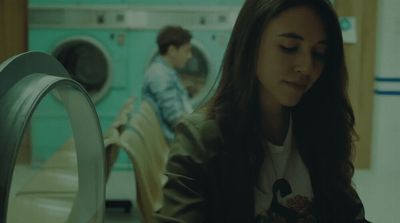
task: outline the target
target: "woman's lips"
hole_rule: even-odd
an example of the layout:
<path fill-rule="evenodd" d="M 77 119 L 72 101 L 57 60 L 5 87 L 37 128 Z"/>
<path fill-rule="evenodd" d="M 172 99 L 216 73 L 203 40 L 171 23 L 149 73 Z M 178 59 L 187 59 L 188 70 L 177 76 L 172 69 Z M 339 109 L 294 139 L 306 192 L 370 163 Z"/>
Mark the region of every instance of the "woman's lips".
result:
<path fill-rule="evenodd" d="M 298 90 L 303 91 L 307 88 L 307 84 L 302 82 L 290 81 L 283 81 L 284 83 L 290 87 L 295 89 Z"/>

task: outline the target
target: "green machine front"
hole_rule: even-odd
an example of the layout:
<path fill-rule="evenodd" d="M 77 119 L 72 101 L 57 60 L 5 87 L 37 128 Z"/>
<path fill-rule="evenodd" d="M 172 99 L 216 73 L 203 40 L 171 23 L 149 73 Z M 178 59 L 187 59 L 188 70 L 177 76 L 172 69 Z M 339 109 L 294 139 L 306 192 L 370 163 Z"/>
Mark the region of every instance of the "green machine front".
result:
<path fill-rule="evenodd" d="M 194 74 L 194 76 L 186 75 L 184 82 L 197 81 L 198 85 L 192 96 L 191 101 L 195 107 L 204 102 L 213 90 L 218 80 L 218 73 L 223 55 L 236 17 L 243 0 L 218 1 L 214 0 L 201 1 L 187 0 L 173 0 L 169 1 L 157 0 L 121 0 L 117 2 L 109 0 L 80 0 L 62 1 L 30 0 L 29 49 L 46 52 L 57 58 L 73 76 L 73 78 L 83 85 L 90 95 L 95 104 L 101 126 L 104 131 L 108 129 L 126 100 L 132 96 L 136 97 L 134 108 L 138 108 L 140 104 L 141 88 L 144 73 L 151 61 L 157 53 L 156 38 L 159 29 L 166 25 L 180 25 L 190 30 L 193 35 L 193 57 L 184 73 Z M 63 110 L 57 95 L 52 94 L 44 98 L 31 122 L 32 136 L 32 162 L 38 167 L 51 157 L 71 136 L 67 115 Z M 114 168 L 119 169 L 131 169 L 131 163 L 122 152 Z"/>
<path fill-rule="evenodd" d="M 29 36 L 29 50 L 42 51 L 52 55 L 60 61 L 69 72 L 74 80 L 78 81 L 89 93 L 95 105 L 103 132 L 108 129 L 126 100 L 130 97 L 134 84 L 129 84 L 128 71 L 128 49 L 126 39 L 127 33 L 125 29 L 96 27 L 91 24 L 69 24 L 68 20 L 62 21 L 58 24 L 49 24 L 48 21 L 58 21 L 51 19 L 52 14 L 56 17 L 61 7 L 49 8 L 41 14 L 33 13 L 34 18 L 30 21 Z M 58 150 L 72 137 L 72 133 L 67 116 L 59 99 L 54 93 L 45 97 L 31 120 L 32 154 L 32 161 L 34 166 L 40 166 Z M 130 168 L 131 164 L 126 156 L 122 153 L 120 158 L 115 167 L 120 168 Z M 31 13 L 36 11 L 31 9 Z"/>

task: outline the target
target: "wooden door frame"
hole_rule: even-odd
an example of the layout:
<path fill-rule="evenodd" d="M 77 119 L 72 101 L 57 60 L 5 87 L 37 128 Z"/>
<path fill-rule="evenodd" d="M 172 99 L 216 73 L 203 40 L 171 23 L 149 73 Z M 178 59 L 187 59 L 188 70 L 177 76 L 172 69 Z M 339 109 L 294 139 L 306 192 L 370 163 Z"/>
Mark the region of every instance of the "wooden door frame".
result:
<path fill-rule="evenodd" d="M 0 63 L 12 56 L 19 54 L 23 52 L 27 51 L 28 45 L 27 41 L 28 25 L 28 21 L 27 17 L 28 13 L 28 5 L 27 0 L 0 0 Z M 21 148 L 19 156 L 17 160 L 18 163 L 30 164 L 31 160 L 31 152 L 30 131 L 28 128 L 21 144 Z"/>
<path fill-rule="evenodd" d="M 357 32 L 358 42 L 355 44 L 345 44 L 346 61 L 349 73 L 349 87 L 348 85 L 350 99 L 353 106 L 356 120 L 356 124 L 355 128 L 359 138 L 355 141 L 355 164 L 356 168 L 369 168 L 371 164 L 372 131 L 374 87 L 375 76 L 377 28 L 377 14 L 378 0 L 335 0 L 335 6 L 339 16 L 355 16 L 357 23 Z"/>

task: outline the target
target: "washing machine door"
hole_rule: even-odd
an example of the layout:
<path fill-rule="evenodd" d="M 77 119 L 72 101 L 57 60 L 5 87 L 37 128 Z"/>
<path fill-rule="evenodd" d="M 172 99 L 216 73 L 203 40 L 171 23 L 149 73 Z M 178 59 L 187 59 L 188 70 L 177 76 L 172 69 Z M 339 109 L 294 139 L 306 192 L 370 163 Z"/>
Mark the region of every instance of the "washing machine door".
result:
<path fill-rule="evenodd" d="M 81 85 L 68 78 L 64 78 L 67 74 L 64 68 L 52 57 L 46 54 L 38 52 L 28 52 L 9 59 L 0 65 L 0 118 L 1 122 L 0 131 L 0 222 L 55 222 L 48 218 L 52 216 L 58 219 L 58 216 L 68 218 L 70 222 L 103 222 L 105 185 L 104 154 L 104 149 L 102 133 L 96 111 L 88 95 Z M 65 193 L 53 194 L 50 200 L 48 193 L 38 194 L 26 194 L 19 196 L 11 203 L 11 207 L 16 207 L 9 211 L 9 194 L 15 166 L 23 134 L 37 106 L 48 93 L 53 90 L 58 91 L 62 102 L 69 115 L 76 147 L 78 166 L 79 190 L 75 199 L 65 199 Z M 54 205 L 54 200 L 62 200 L 59 207 Z M 64 211 L 67 206 L 72 207 L 71 211 Z M 22 209 L 26 211 L 21 213 Z M 9 216 L 11 220 L 7 221 Z M 71 205 L 64 205 L 66 203 Z"/>
<path fill-rule="evenodd" d="M 192 48 L 192 58 L 187 62 L 186 66 L 178 71 L 178 73 L 181 79 L 183 84 L 186 88 L 188 92 L 188 94 L 191 99 L 195 99 L 204 88 L 208 78 L 209 74 L 209 63 L 208 59 L 203 51 L 198 47 L 194 45 Z"/>
<path fill-rule="evenodd" d="M 110 60 L 108 54 L 101 45 L 95 40 L 91 38 L 81 37 L 76 37 L 64 41 L 56 46 L 52 53 L 52 55 L 60 61 L 71 75 L 71 78 L 80 83 L 86 90 L 89 94 L 91 98 L 95 103 L 101 100 L 108 91 L 110 86 L 111 77 L 110 68 Z"/>

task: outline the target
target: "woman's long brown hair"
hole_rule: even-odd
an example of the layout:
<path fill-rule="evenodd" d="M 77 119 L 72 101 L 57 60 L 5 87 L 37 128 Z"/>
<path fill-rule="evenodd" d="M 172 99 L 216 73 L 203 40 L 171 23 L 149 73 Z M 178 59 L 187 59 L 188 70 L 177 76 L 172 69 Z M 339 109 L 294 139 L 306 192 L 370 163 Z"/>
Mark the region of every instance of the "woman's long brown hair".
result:
<path fill-rule="evenodd" d="M 316 214 L 319 222 L 347 222 L 354 217 L 352 211 L 354 205 L 355 195 L 351 182 L 354 170 L 352 158 L 353 139 L 355 135 L 354 128 L 354 114 L 347 95 L 347 71 L 344 59 L 343 41 L 337 15 L 329 2 L 324 0 L 247 0 L 240 11 L 225 53 L 220 73 L 221 77 L 216 93 L 207 106 L 207 112 L 208 116 L 217 120 L 228 146 L 223 147 L 229 152 L 243 155 L 243 167 L 250 166 L 248 170 L 255 184 L 259 169 L 264 157 L 262 145 L 258 84 L 255 71 L 261 36 L 266 25 L 283 11 L 290 8 L 303 5 L 310 7 L 319 15 L 325 26 L 326 35 L 328 39 L 328 49 L 325 66 L 320 78 L 292 110 L 293 124 L 293 132 L 297 147 L 309 171 L 313 188 Z"/>

